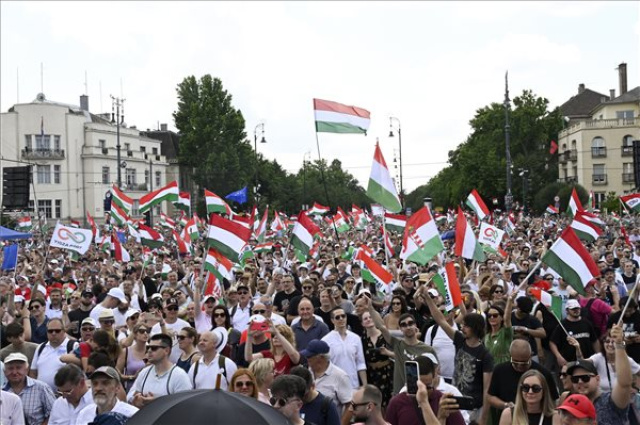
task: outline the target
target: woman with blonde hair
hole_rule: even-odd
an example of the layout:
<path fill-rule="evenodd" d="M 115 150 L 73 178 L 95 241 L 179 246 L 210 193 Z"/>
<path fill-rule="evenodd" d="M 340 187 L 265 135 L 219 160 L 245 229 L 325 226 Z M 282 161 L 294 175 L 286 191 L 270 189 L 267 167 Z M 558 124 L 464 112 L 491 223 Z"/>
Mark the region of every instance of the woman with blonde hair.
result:
<path fill-rule="evenodd" d="M 529 370 L 522 375 L 518 384 L 518 388 L 515 405 L 513 409 L 509 408 L 504 409 L 500 418 L 499 425 L 552 425 L 554 416 L 556 414 L 554 401 L 551 397 L 548 384 L 544 376 L 538 370 Z"/>
<path fill-rule="evenodd" d="M 258 399 L 258 391 L 256 379 L 253 373 L 249 369 L 241 368 L 236 370 L 231 379 L 230 386 L 230 391 L 249 397 L 253 398 Z"/>
<path fill-rule="evenodd" d="M 264 350 L 258 353 L 252 354 L 253 349 L 252 342 L 253 332 L 249 326 L 249 334 L 245 346 L 245 360 L 249 363 L 257 359 L 264 358 L 270 358 L 274 360 L 275 364 L 274 372 L 276 377 L 290 372 L 291 368 L 299 364 L 300 359 L 300 355 L 296 348 L 295 337 L 291 328 L 287 325 L 275 325 L 269 319 L 268 323 L 271 334 L 271 346 L 270 350 Z"/>
<path fill-rule="evenodd" d="M 275 363 L 273 359 L 269 358 L 260 358 L 251 362 L 248 369 L 253 373 L 256 380 L 258 393 L 258 400 L 262 402 L 270 405 L 270 388 L 275 378 L 274 373 Z"/>

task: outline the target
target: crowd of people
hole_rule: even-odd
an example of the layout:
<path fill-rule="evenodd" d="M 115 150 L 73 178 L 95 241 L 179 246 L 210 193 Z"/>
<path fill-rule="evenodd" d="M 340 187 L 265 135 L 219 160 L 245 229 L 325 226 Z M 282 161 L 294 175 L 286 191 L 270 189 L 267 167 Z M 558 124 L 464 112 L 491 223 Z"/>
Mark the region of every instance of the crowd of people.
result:
<path fill-rule="evenodd" d="M 607 227 L 600 239 L 585 245 L 601 272 L 581 292 L 545 263 L 531 272 L 571 219 L 557 216 L 536 217 L 520 214 L 514 230 L 503 239 L 501 253 L 487 253 L 485 262 L 466 260 L 454 254 L 454 240 L 444 240 L 445 250 L 424 264 L 400 260 L 402 234 L 381 230 L 381 217 L 373 217 L 365 228 L 338 233 L 322 221 L 317 252 L 301 259 L 289 244 L 290 232 L 285 230 L 272 235 L 272 247 L 255 255 L 213 286 L 203 272 L 207 240 L 194 241 L 194 255 L 179 255 L 169 235 L 165 246 L 148 253 L 131 237 L 123 244 L 132 256 L 129 262 L 116 261 L 110 252 L 95 245 L 82 257 L 48 245 L 49 235 L 34 232 L 32 239 L 20 242 L 16 269 L 3 271 L 0 281 L 1 392 L 0 421 L 3 425 L 122 424 L 160 397 L 196 389 L 220 390 L 252 398 L 278 410 L 293 424 L 333 425 L 354 423 L 403 425 L 440 424 L 520 425 L 583 424 L 620 425 L 640 423 L 640 315 L 636 285 L 640 259 L 640 237 L 634 216 L 623 217 L 630 235 L 621 235 L 619 218 L 603 214 Z M 393 277 L 391 284 L 367 281 L 361 262 L 352 253 L 364 245 Z M 461 295 L 460 305 L 447 309 L 446 295 L 433 279 L 449 262 L 454 264 Z M 418 363 L 417 390 L 408 384 L 407 363 Z M 539 299 L 542 290 L 563 304 L 557 311 Z M 438 222 L 441 235 L 455 227 L 455 220 Z M 384 252 L 387 235 L 394 248 Z"/>

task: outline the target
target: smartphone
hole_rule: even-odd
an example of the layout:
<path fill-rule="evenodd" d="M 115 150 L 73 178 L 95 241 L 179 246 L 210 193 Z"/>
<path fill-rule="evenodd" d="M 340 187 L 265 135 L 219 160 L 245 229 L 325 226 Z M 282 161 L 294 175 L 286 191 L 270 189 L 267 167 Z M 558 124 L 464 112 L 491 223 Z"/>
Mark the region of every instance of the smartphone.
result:
<path fill-rule="evenodd" d="M 455 399 L 459 409 L 462 410 L 473 410 L 477 407 L 473 398 L 469 396 L 454 396 L 453 399 Z"/>
<path fill-rule="evenodd" d="M 413 361 L 405 361 L 405 374 L 406 380 L 407 394 L 412 395 L 418 394 L 417 393 L 418 388 L 417 383 L 420 375 L 419 370 L 419 366 L 417 362 Z"/>
<path fill-rule="evenodd" d="M 256 331 L 268 331 L 269 329 L 269 325 L 265 322 L 252 322 L 250 326 L 251 330 Z"/>

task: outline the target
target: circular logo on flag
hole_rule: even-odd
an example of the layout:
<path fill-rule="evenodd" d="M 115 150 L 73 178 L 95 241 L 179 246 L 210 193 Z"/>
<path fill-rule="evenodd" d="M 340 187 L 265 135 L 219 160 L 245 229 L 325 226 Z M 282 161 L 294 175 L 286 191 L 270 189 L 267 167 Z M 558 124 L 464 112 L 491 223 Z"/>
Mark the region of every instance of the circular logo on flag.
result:
<path fill-rule="evenodd" d="M 62 240 L 66 240 L 71 239 L 73 242 L 78 243 L 83 243 L 86 239 L 85 235 L 81 232 L 73 232 L 65 228 L 62 228 L 58 230 L 58 237 Z"/>

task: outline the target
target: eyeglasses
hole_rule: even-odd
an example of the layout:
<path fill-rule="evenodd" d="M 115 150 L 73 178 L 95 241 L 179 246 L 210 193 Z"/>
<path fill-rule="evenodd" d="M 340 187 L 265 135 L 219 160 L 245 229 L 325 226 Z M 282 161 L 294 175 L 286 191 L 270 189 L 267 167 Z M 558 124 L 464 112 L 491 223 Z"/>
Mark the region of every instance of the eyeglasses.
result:
<path fill-rule="evenodd" d="M 63 330 L 61 329 L 47 329 L 47 333 L 50 334 L 57 334 L 63 332 Z"/>
<path fill-rule="evenodd" d="M 522 392 L 527 393 L 528 393 L 533 390 L 533 393 L 540 393 L 543 389 L 543 387 L 539 385 L 535 384 L 534 385 L 522 384 L 520 388 Z"/>
<path fill-rule="evenodd" d="M 352 401 L 350 403 L 351 408 L 354 410 L 358 407 L 367 405 L 371 402 L 368 402 L 356 403 Z"/>
<path fill-rule="evenodd" d="M 70 389 L 71 390 L 65 391 L 57 390 L 56 392 L 59 396 L 66 397 L 70 396 L 72 392 L 76 389 L 75 385 L 74 388 Z"/>
<path fill-rule="evenodd" d="M 575 384 L 579 383 L 580 382 L 586 383 L 590 382 L 591 378 L 596 375 L 573 375 L 575 376 L 571 376 L 571 382 Z"/>
<path fill-rule="evenodd" d="M 138 329 L 136 332 L 139 334 L 146 334 L 150 333 L 149 329 Z"/>
<path fill-rule="evenodd" d="M 248 294 L 248 291 L 238 291 L 237 293 L 240 295 L 244 295 Z"/>
<path fill-rule="evenodd" d="M 500 314 L 496 313 L 492 314 L 487 314 L 487 317 L 490 318 L 496 318 L 500 317 Z"/>
<path fill-rule="evenodd" d="M 253 310 L 253 314 L 262 314 L 266 313 L 266 310 L 264 309 L 255 309 L 257 310 Z"/>
<path fill-rule="evenodd" d="M 29 308 L 30 312 L 32 310 L 37 310 L 41 308 L 41 306 L 37 304 L 36 305 L 30 306 Z"/>
<path fill-rule="evenodd" d="M 171 306 L 166 307 L 166 310 L 169 311 L 177 311 L 180 309 L 177 306 L 173 305 Z"/>
<path fill-rule="evenodd" d="M 510 362 L 511 360 L 512 365 L 517 366 L 529 366 L 531 363 L 531 359 L 530 359 L 526 361 L 519 361 L 513 360 L 511 357 Z"/>
<path fill-rule="evenodd" d="M 415 321 L 409 321 L 405 322 L 399 323 L 400 328 L 405 328 L 410 327 L 415 325 Z"/>
<path fill-rule="evenodd" d="M 277 397 L 271 397 L 269 400 L 271 406 L 276 407 L 284 407 L 284 406 L 292 401 L 296 400 L 298 399 L 293 399 L 287 400 L 283 398 Z"/>
<path fill-rule="evenodd" d="M 501 294 L 505 292 L 502 290 L 496 290 L 495 289 L 494 294 Z"/>
<path fill-rule="evenodd" d="M 226 318 L 226 314 L 224 313 L 215 313 L 213 316 L 216 318 L 221 318 L 219 317 Z"/>
<path fill-rule="evenodd" d="M 234 384 L 236 388 L 240 388 L 244 387 L 246 388 L 253 387 L 253 382 L 249 381 L 244 382 L 240 381 L 236 381 L 235 384 Z"/>
<path fill-rule="evenodd" d="M 110 319 L 108 320 L 100 320 L 98 321 L 102 324 L 109 325 L 113 325 L 115 322 L 115 320 L 110 320 Z"/>
<path fill-rule="evenodd" d="M 86 332 L 92 332 L 96 329 L 92 327 L 83 327 L 82 326 L 81 331 Z"/>
<path fill-rule="evenodd" d="M 151 350 L 153 352 L 157 351 L 159 349 L 164 348 L 168 348 L 167 346 L 161 345 L 147 345 L 146 350 L 147 351 Z"/>
<path fill-rule="evenodd" d="M 334 320 L 339 320 L 346 319 L 346 314 L 339 314 L 334 316 Z"/>

